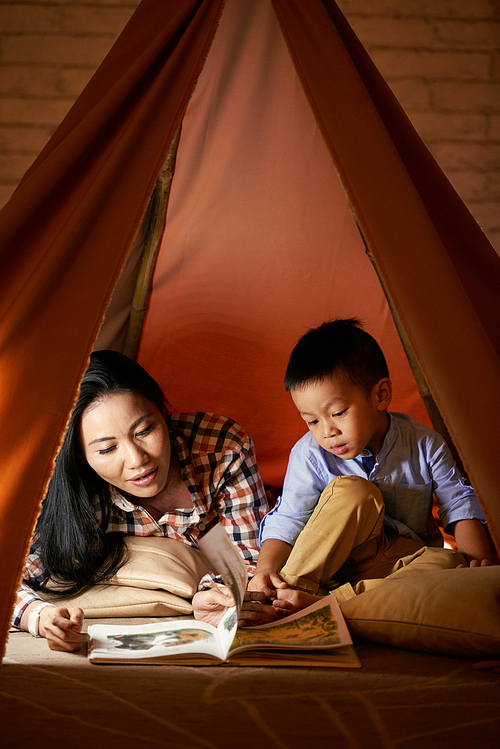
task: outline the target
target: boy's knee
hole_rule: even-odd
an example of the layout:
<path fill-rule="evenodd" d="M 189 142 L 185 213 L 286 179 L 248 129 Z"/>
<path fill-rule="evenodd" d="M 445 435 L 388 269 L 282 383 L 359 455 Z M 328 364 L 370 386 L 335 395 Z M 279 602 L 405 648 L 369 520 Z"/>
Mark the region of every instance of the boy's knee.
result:
<path fill-rule="evenodd" d="M 376 485 L 361 477 L 350 475 L 335 477 L 323 491 L 320 498 L 319 503 L 329 502 L 338 500 L 348 504 L 352 507 L 364 508 L 368 504 L 371 508 L 374 504 L 380 511 L 384 506 L 383 498 L 380 491 Z"/>
<path fill-rule="evenodd" d="M 408 571 L 417 572 L 424 572 L 428 570 L 439 569 L 453 569 L 461 565 L 467 566 L 467 562 L 463 556 L 459 551 L 448 548 L 423 546 L 415 552 L 399 559 L 397 565 L 395 565 L 394 572 L 407 568 Z"/>

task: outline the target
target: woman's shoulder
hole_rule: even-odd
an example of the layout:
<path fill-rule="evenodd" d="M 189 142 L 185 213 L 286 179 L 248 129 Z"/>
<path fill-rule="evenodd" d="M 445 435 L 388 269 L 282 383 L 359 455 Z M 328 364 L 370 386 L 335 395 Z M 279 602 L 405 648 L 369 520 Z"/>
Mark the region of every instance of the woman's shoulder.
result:
<path fill-rule="evenodd" d="M 240 449 L 248 445 L 250 438 L 240 425 L 232 419 L 220 414 L 209 412 L 196 412 L 192 413 L 180 413 L 170 414 L 168 420 L 171 429 L 181 435 L 190 443 L 199 447 L 203 445 L 207 448 L 218 449 L 227 448 L 232 445 Z"/>

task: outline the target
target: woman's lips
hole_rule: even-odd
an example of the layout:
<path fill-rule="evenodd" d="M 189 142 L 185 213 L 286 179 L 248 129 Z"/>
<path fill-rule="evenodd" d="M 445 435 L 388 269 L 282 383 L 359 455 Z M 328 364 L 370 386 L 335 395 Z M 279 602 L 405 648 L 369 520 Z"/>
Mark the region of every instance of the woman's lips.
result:
<path fill-rule="evenodd" d="M 150 471 L 139 475 L 128 480 L 128 481 L 136 486 L 142 487 L 146 487 L 155 480 L 158 472 L 158 466 Z"/>

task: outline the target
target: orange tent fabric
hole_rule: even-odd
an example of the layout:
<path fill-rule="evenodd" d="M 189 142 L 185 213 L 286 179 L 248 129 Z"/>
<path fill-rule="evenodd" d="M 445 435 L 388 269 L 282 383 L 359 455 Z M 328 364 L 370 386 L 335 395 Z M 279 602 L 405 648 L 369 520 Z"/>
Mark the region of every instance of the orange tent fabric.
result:
<path fill-rule="evenodd" d="M 360 315 L 386 351 L 397 390 L 393 408 L 426 419 L 377 277 L 364 251 L 365 244 L 476 490 L 498 547 L 500 543 L 499 479 L 494 458 L 493 430 L 499 419 L 500 344 L 498 329 L 499 258 L 431 158 L 333 2 L 317 0 L 305 4 L 291 0 L 144 0 L 107 58 L 0 215 L 1 350 L 0 377 L 2 440 L 0 555 L 3 568 L 0 614 L 4 641 L 22 565 L 51 469 L 92 346 L 112 345 L 110 313 L 95 343 L 110 297 L 141 224 L 157 176 L 181 119 L 182 129 L 165 228 L 139 359 L 161 382 L 174 407 L 221 410 L 239 421 L 254 437 L 264 480 L 276 486 L 285 471 L 287 451 L 303 430 L 280 385 L 289 350 L 304 330 L 335 314 Z"/>
<path fill-rule="evenodd" d="M 82 375 L 115 283 L 147 203 L 172 138 L 207 53 L 223 2 L 159 2 L 142 4 L 111 53 L 0 214 L 0 277 L 1 281 L 0 364 L 1 422 L 3 426 L 0 525 L 0 564 L 4 572 L 1 583 L 0 618 L 4 643 L 23 562 L 53 464 Z"/>
<path fill-rule="evenodd" d="M 394 410 L 411 411 L 419 419 L 427 419 L 381 287 L 365 249 L 343 189 L 297 75 L 271 3 L 254 3 L 227 3 L 205 65 L 184 116 L 166 222 L 138 359 L 162 384 L 175 410 L 209 410 L 226 413 L 237 419 L 254 438 L 260 470 L 266 483 L 280 487 L 290 449 L 305 429 L 283 387 L 283 376 L 292 347 L 304 330 L 336 315 L 361 317 L 386 349 L 397 392 Z"/>

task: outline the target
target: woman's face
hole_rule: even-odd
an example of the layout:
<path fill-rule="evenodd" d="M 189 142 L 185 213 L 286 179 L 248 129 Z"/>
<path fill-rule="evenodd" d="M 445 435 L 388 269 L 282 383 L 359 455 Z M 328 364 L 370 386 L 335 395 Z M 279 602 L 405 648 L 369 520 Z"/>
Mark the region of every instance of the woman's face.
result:
<path fill-rule="evenodd" d="M 132 393 L 121 393 L 107 396 L 91 405 L 83 414 L 80 425 L 80 444 L 87 462 L 103 480 L 112 485 L 125 495 L 130 495 L 137 504 L 141 504 L 141 498 L 148 499 L 155 497 L 165 489 L 170 465 L 171 450 L 168 429 L 161 413 L 155 405 L 140 395 Z"/>

